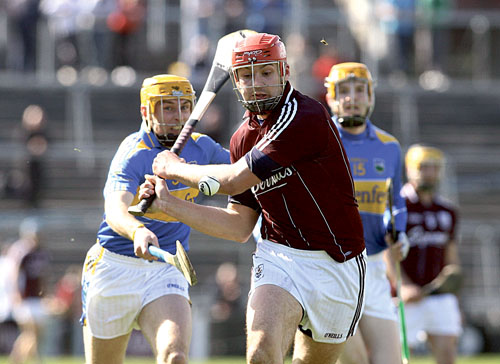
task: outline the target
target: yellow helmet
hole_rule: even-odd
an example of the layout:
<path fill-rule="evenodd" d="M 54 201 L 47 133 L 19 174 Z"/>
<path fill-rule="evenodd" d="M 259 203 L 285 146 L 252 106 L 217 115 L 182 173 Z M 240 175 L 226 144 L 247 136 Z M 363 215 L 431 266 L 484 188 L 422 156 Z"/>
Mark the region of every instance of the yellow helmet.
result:
<path fill-rule="evenodd" d="M 154 114 L 156 103 L 164 98 L 186 99 L 190 101 L 192 107 L 194 107 L 195 101 L 195 92 L 189 80 L 184 77 L 168 74 L 162 74 L 147 78 L 143 82 L 140 93 L 141 101 L 141 106 L 146 107 L 148 116 Z"/>
<path fill-rule="evenodd" d="M 434 147 L 426 146 L 419 144 L 411 145 L 406 154 L 405 162 L 407 169 L 412 170 L 418 170 L 422 164 L 432 164 L 437 166 L 442 167 L 444 163 L 444 156 L 443 152 L 439 149 Z"/>
<path fill-rule="evenodd" d="M 373 89 L 373 80 L 370 72 L 365 64 L 354 62 L 344 62 L 332 66 L 329 75 L 325 79 L 324 85 L 327 89 L 327 95 L 336 103 L 337 89 L 339 83 L 350 80 L 360 80 L 367 83 L 367 89 L 369 100 L 366 114 L 352 117 L 345 117 L 336 114 L 340 111 L 333 111 L 342 125 L 345 121 L 347 126 L 360 125 L 367 119 L 373 110 L 375 103 L 375 97 Z"/>

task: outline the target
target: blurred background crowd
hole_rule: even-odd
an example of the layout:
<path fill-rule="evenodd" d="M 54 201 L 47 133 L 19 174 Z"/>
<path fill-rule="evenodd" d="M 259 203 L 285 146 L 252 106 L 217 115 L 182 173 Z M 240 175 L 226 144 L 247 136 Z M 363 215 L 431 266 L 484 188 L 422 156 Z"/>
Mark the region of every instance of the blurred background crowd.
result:
<path fill-rule="evenodd" d="M 414 142 L 430 143 L 442 149 L 448 157 L 443 193 L 460 206 L 460 254 L 466 277 L 460 298 L 465 324 L 460 350 L 464 353 L 500 350 L 500 190 L 500 2 L 485 0 L 0 0 L 0 193 L 3 208 L 0 212 L 0 242 L 2 246 L 2 262 L 8 268 L 9 259 L 20 245 L 28 254 L 31 245 L 17 243 L 25 238 L 26 225 L 36 234 L 36 244 L 46 251 L 39 272 L 45 288 L 39 292 L 51 314 L 46 321 L 43 350 L 49 354 L 81 354 L 78 274 L 88 248 L 93 244 L 103 210 L 102 190 L 109 162 L 121 139 L 139 126 L 139 87 L 144 78 L 161 72 L 187 76 L 200 94 L 211 65 L 218 38 L 226 34 L 244 28 L 279 34 L 285 42 L 296 88 L 324 102 L 323 80 L 333 64 L 344 61 L 360 61 L 368 65 L 377 81 L 375 111 L 370 119 L 399 138 L 403 151 Z M 192 357 L 244 353 L 244 314 L 253 240 L 243 246 L 193 233 L 190 255 L 201 282 L 192 289 L 194 322 Z M 227 147 L 230 136 L 240 121 L 242 112 L 227 83 L 199 125 L 199 129 Z M 0 354 L 9 352 L 20 329 L 9 315 L 8 302 L 1 307 Z M 129 352 L 141 355 L 147 347 L 140 335 L 131 341 Z M 226 204 L 223 198 L 206 199 L 209 204 Z M 10 289 L 8 279 L 0 285 L 3 291 Z"/>

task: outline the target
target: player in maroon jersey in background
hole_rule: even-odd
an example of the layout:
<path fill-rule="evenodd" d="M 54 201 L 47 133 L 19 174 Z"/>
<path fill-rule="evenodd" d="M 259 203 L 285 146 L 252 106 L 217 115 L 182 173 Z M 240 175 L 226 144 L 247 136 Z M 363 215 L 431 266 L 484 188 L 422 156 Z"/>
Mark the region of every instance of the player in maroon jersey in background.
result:
<path fill-rule="evenodd" d="M 17 283 L 13 295 L 13 316 L 20 330 L 20 334 L 16 340 L 10 353 L 9 362 L 13 364 L 24 363 L 32 359 L 41 362 L 39 350 L 40 338 L 43 332 L 43 327 L 49 313 L 46 303 L 43 299 L 47 292 L 46 279 L 50 262 L 48 252 L 40 246 L 38 222 L 32 218 L 26 218 L 20 225 L 19 230 L 20 238 L 12 244 L 7 253 L 14 263 L 13 276 L 13 281 Z"/>
<path fill-rule="evenodd" d="M 176 179 L 187 185 L 196 186 L 204 175 L 216 177 L 222 183 L 218 192 L 230 195 L 228 206 L 224 209 L 190 203 L 169 194 L 162 178 L 149 176 L 141 188 L 141 199 L 157 191 L 153 209 L 159 209 L 202 232 L 218 237 L 245 243 L 251 235 L 258 217 L 262 213 L 261 240 L 253 257 L 253 275 L 247 310 L 247 363 L 283 363 L 290 346 L 294 343 L 293 362 L 303 364 L 334 363 L 340 354 L 346 339 L 354 334 L 363 307 L 366 258 L 362 225 L 354 195 L 354 186 L 348 160 L 337 130 L 326 109 L 318 102 L 296 91 L 288 81 L 290 73 L 284 44 L 277 35 L 257 33 L 240 40 L 233 50 L 231 76 L 238 99 L 247 110 L 242 123 L 230 140 L 231 165 L 224 166 L 187 164 L 170 152 L 162 152 L 155 158 L 153 172 L 163 178 Z"/>
<path fill-rule="evenodd" d="M 417 334 L 422 331 L 426 333 L 428 343 L 437 364 L 454 364 L 457 348 L 457 339 L 461 332 L 461 318 L 457 297 L 451 293 L 425 295 L 425 286 L 435 279 L 446 266 L 458 267 L 459 261 L 455 240 L 456 236 L 457 216 L 456 208 L 437 194 L 438 188 L 445 159 L 443 153 L 437 148 L 420 145 L 414 145 L 409 148 L 405 158 L 408 182 L 402 189 L 402 195 L 406 198 L 408 215 L 407 226 L 407 234 L 410 241 L 410 250 L 406 259 L 402 262 L 402 297 L 405 303 L 407 331 L 410 346 L 417 344 Z"/>

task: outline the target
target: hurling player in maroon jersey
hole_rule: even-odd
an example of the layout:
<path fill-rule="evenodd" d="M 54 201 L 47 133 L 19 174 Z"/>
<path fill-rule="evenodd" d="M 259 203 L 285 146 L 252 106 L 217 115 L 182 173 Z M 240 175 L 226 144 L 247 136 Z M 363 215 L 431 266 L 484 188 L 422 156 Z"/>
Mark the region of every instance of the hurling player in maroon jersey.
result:
<path fill-rule="evenodd" d="M 43 332 L 50 314 L 49 306 L 47 305 L 46 294 L 48 286 L 48 277 L 50 266 L 50 254 L 40 241 L 40 229 L 38 221 L 34 218 L 28 217 L 22 221 L 19 227 L 19 239 L 11 245 L 7 253 L 15 268 L 10 273 L 15 284 L 15 288 L 12 294 L 13 304 L 13 317 L 19 327 L 19 334 L 13 344 L 9 357 L 9 363 L 42 362 L 40 350 Z"/>
<path fill-rule="evenodd" d="M 335 363 L 347 338 L 354 334 L 363 307 L 366 258 L 361 219 L 359 215 L 349 163 L 337 130 L 326 109 L 318 102 L 296 91 L 288 81 L 290 73 L 284 44 L 277 35 L 257 33 L 238 41 L 232 53 L 231 79 L 239 100 L 247 110 L 242 123 L 232 137 L 230 147 L 232 165 L 226 166 L 201 166 L 185 163 L 172 153 L 161 153 L 154 159 L 153 170 L 158 177 L 149 176 L 141 188 L 142 198 L 157 193 L 153 209 L 159 209 L 202 232 L 218 237 L 243 243 L 249 239 L 258 217 L 262 214 L 261 240 L 254 255 L 252 281 L 247 310 L 247 362 L 252 363 L 281 363 L 294 342 L 294 363 Z M 221 182 L 219 193 L 230 195 L 228 206 L 223 208 L 196 205 L 170 195 L 161 177 L 175 179 L 194 187 L 206 175 L 215 177 Z"/>
<path fill-rule="evenodd" d="M 437 190 L 444 162 L 443 153 L 437 148 L 420 145 L 412 145 L 406 155 L 406 164 L 408 183 L 402 188 L 402 195 L 406 198 L 408 215 L 407 232 L 410 243 L 410 250 L 406 259 L 402 263 L 402 296 L 405 302 L 407 331 L 410 347 L 418 342 L 416 337 L 419 331 L 425 331 L 433 356 L 438 364 L 451 364 L 455 362 L 458 336 L 461 332 L 461 318 L 457 298 L 452 292 L 429 295 L 425 294 L 426 286 L 437 277 L 444 268 L 459 267 L 457 247 L 455 242 L 457 219 L 456 208 L 437 194 Z"/>

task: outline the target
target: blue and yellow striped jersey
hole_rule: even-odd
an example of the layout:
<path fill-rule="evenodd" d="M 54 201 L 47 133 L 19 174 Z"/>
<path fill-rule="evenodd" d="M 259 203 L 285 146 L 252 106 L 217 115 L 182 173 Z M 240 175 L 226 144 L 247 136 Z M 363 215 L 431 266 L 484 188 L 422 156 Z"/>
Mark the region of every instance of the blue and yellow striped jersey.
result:
<path fill-rule="evenodd" d="M 111 162 L 106 183 L 104 189 L 104 198 L 113 191 L 129 191 L 135 196 L 133 204 L 138 202 L 137 194 L 139 187 L 144 181 L 144 174 L 152 174 L 152 163 L 157 154 L 165 150 L 152 132 L 147 132 L 144 123 L 140 130 L 130 135 L 123 140 Z M 147 214 L 143 217 L 137 218 L 156 234 L 161 248 L 175 254 L 175 241 L 180 239 L 186 251 L 190 249 L 188 243 L 190 231 L 190 227 L 163 213 Z M 208 136 L 194 132 L 186 144 L 180 155 L 186 162 L 203 165 L 208 164 L 225 164 L 230 163 L 228 151 Z M 106 222 L 106 216 L 104 216 L 98 231 L 97 238 L 99 243 L 108 250 L 123 255 L 135 257 L 133 249 L 133 242 L 113 231 Z M 171 194 L 181 199 L 196 202 L 199 196 L 198 189 L 189 187 L 174 180 L 167 180 L 167 184 Z"/>
<path fill-rule="evenodd" d="M 395 224 L 397 231 L 405 231 L 407 216 L 405 201 L 400 195 L 402 170 L 401 151 L 399 143 L 395 137 L 375 126 L 367 119 L 367 127 L 364 133 L 357 135 L 353 135 L 338 127 L 344 147 L 348 156 L 355 184 L 356 196 L 363 225 L 365 242 L 368 255 L 376 254 L 387 247 L 384 237 L 387 230 L 389 219 L 387 197 L 388 177 L 393 180 Z"/>

